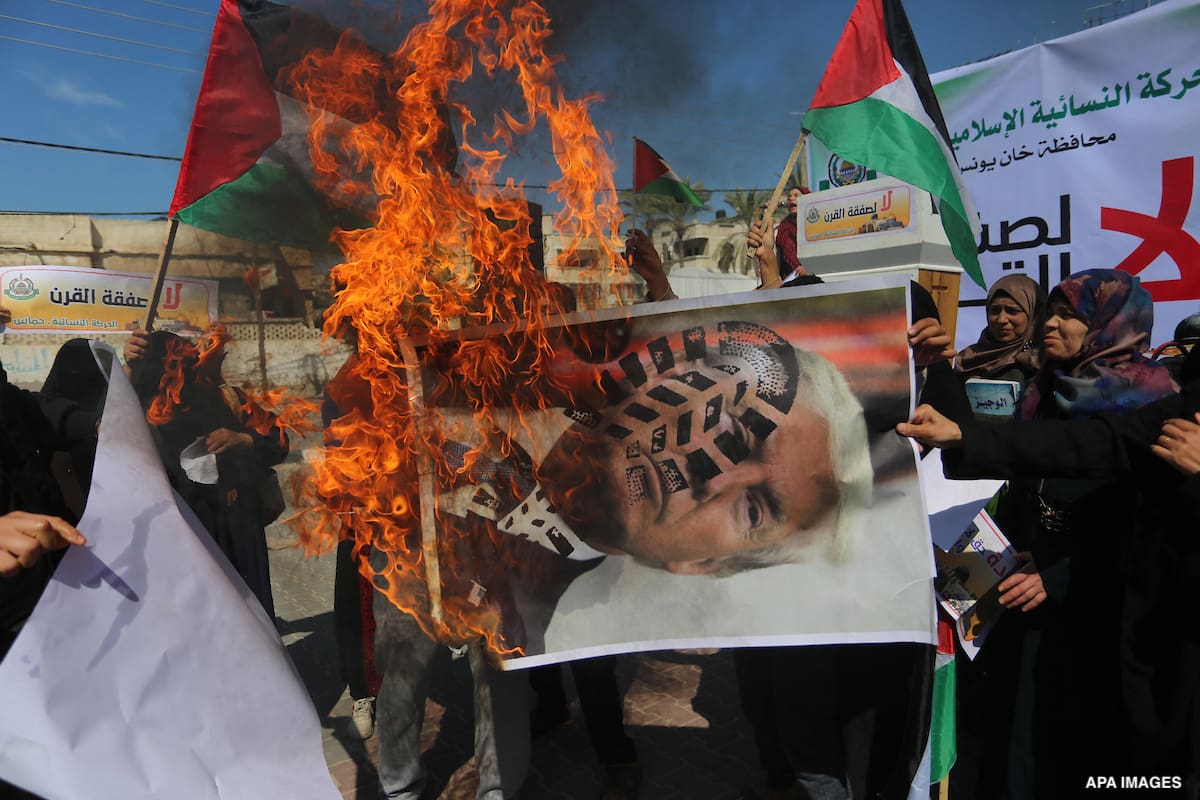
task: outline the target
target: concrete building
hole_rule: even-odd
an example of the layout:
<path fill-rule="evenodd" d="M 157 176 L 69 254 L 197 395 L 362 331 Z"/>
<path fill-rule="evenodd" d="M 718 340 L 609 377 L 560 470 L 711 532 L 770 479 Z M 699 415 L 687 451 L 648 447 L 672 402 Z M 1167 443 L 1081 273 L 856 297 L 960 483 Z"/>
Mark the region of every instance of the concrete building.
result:
<path fill-rule="evenodd" d="M 337 256 L 238 240 L 180 225 L 173 247 L 167 274 L 212 280 L 218 284 L 218 313 L 233 337 L 225 372 L 236 383 L 262 384 L 260 353 L 265 356 L 266 382 L 274 386 L 287 386 L 306 396 L 318 396 L 347 353 L 340 346 L 322 343 L 318 317 L 314 312 L 315 285 L 320 283 Z M 157 269 L 168 225 L 166 220 L 129 220 L 70 215 L 0 215 L 0 266 L 57 265 L 151 274 Z M 11 381 L 27 388 L 40 388 L 61 343 L 69 337 L 59 334 L 2 334 L 0 356 Z M 243 277 L 251 267 L 259 270 L 262 284 L 261 304 L 265 315 L 260 329 L 263 346 L 259 347 L 260 327 L 256 319 L 253 296 Z M 119 333 L 92 336 L 120 350 L 125 337 Z"/>

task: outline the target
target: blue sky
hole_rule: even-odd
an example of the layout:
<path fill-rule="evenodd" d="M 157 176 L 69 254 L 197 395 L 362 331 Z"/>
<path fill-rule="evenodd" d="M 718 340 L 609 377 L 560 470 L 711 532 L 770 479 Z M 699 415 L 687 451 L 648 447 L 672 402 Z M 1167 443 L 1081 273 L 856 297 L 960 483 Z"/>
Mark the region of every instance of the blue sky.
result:
<path fill-rule="evenodd" d="M 656 148 L 676 171 L 713 189 L 772 188 L 799 132 L 800 121 L 853 4 L 852 0 L 796 0 L 766 4 L 685 0 L 547 0 L 559 32 L 553 44 L 567 59 L 559 71 L 571 95 L 596 91 L 606 99 L 593 108 L 597 126 L 611 134 L 619 188 L 630 186 L 631 137 L 639 136 Z M 0 80 L 7 102 L 0 137 L 171 156 L 182 155 L 218 0 L 1 0 L 0 5 Z M 169 204 L 178 171 L 178 163 L 74 152 L 0 142 L 0 211 L 163 212 Z M 930 72 L 1082 30 L 1096 0 L 911 0 L 905 6 Z M 529 152 L 512 162 L 511 174 L 532 184 L 545 184 L 547 154 Z M 342 21 L 377 18 L 382 4 L 366 0 L 324 0 Z M 530 190 L 530 200 L 548 202 L 545 192 Z M 1146 0 L 1127 0 L 1118 7 L 1125 12 Z M 387 46 L 386 35 L 373 31 L 374 45 Z M 303 0 L 305 8 L 320 10 L 319 0 Z M 125 61 L 68 51 L 104 54 Z"/>

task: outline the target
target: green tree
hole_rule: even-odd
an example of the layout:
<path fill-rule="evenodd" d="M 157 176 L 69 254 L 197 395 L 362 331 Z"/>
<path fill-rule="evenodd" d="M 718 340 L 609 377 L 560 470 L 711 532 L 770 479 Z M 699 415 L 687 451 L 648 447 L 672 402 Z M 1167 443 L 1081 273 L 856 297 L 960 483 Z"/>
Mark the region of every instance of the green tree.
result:
<path fill-rule="evenodd" d="M 751 222 L 759 216 L 761 207 L 770 199 L 770 193 L 765 190 L 760 190 L 756 187 L 747 190 L 739 188 L 731 192 L 726 192 L 723 196 L 723 200 L 734 212 L 732 220 L 746 223 L 748 227 Z"/>
<path fill-rule="evenodd" d="M 677 201 L 670 196 L 653 194 L 638 194 L 636 198 L 637 226 L 652 236 L 657 227 L 668 226 L 674 234 L 674 241 L 671 248 L 671 258 L 665 260 L 664 266 L 669 272 L 674 266 L 682 263 L 683 255 L 682 243 L 687 231 L 699 213 L 709 211 L 712 192 L 703 188 L 702 183 L 683 179 L 705 205 L 700 207 Z M 633 192 L 619 192 L 619 205 L 630 215 L 635 207 Z"/>

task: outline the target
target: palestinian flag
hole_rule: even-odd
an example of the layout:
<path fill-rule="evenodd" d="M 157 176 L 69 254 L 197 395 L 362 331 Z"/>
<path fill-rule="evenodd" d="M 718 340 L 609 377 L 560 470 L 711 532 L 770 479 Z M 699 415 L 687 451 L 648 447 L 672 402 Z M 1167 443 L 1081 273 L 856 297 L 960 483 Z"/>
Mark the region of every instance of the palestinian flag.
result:
<path fill-rule="evenodd" d="M 932 783 L 938 783 L 947 776 L 955 762 L 957 753 L 956 703 L 957 693 L 954 632 L 951 624 L 940 616 L 937 623 L 938 643 L 933 684 L 933 699 L 930 732 L 930 778 Z"/>
<path fill-rule="evenodd" d="M 840 157 L 886 174 L 930 192 L 936 198 L 942 223 L 955 257 L 969 276 L 983 288 L 977 248 L 980 226 L 977 214 L 967 192 L 951 146 L 950 137 L 917 44 L 899 0 L 858 0 L 833 54 L 804 121 L 804 127 Z"/>
<path fill-rule="evenodd" d="M 170 213 L 172 217 L 195 227 L 238 238 L 312 249 L 335 249 L 329 238 L 333 228 L 361 228 L 369 225 L 378 199 L 368 191 L 369 179 L 348 175 L 339 185 L 360 187 L 337 198 L 321 189 L 309 152 L 310 108 L 294 96 L 286 78 L 290 67 L 312 50 L 333 50 L 346 32 L 302 11 L 264 0 L 221 0 L 210 51 Z M 322 108 L 321 112 L 334 115 L 333 127 L 347 129 L 362 121 L 363 108 Z M 458 155 L 451 135 L 447 158 L 452 166 Z M 389 94 L 383 86 L 378 96 L 386 101 Z"/>
<path fill-rule="evenodd" d="M 698 207 L 703 207 L 704 203 L 686 183 L 671 169 L 657 152 L 643 141 L 635 137 L 634 172 L 634 184 L 633 189 L 635 193 L 657 194 L 671 196 L 680 202 L 689 203 Z"/>

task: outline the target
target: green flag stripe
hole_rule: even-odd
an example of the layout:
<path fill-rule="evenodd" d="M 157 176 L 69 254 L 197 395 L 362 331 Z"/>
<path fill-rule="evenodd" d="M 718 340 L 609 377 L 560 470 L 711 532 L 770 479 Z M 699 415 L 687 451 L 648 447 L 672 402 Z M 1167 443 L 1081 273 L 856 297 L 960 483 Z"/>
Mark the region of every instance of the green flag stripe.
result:
<path fill-rule="evenodd" d="M 364 228 L 370 224 L 358 215 L 330 205 L 299 175 L 277 166 L 260 162 L 236 179 L 220 186 L 176 214 L 178 221 L 198 228 L 237 238 L 319 250 L 337 250 L 329 239 L 333 228 Z"/>
<path fill-rule="evenodd" d="M 954 174 L 954 166 L 947 159 L 936 134 L 909 115 L 890 103 L 869 97 L 847 105 L 810 109 L 804 120 L 805 127 L 843 158 L 869 167 L 928 191 L 941 199 L 940 209 L 942 222 L 954 254 L 970 277 L 980 286 L 984 285 L 979 264 L 977 247 Z"/>
<path fill-rule="evenodd" d="M 944 665 L 940 664 L 934 673 L 933 690 L 933 706 L 930 741 L 930 774 L 932 783 L 937 783 L 949 773 L 956 760 L 956 720 L 955 709 L 956 687 L 956 668 L 952 654 Z M 939 663 L 944 657 L 940 653 L 938 657 Z"/>
<path fill-rule="evenodd" d="M 663 175 L 652 181 L 642 188 L 639 193 L 667 195 L 673 197 L 681 202 L 689 203 L 701 208 L 704 204 L 690 187 L 686 184 Z"/>

